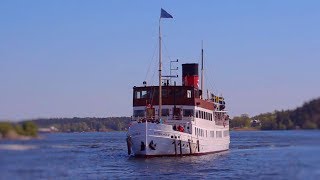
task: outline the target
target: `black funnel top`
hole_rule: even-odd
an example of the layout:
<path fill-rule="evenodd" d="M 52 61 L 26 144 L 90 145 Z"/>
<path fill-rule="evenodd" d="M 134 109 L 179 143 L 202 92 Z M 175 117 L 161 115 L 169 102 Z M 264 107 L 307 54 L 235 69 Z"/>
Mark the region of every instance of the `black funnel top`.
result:
<path fill-rule="evenodd" d="M 189 76 L 198 76 L 198 64 L 196 63 L 189 63 L 187 64 L 182 64 L 182 77 Z"/>

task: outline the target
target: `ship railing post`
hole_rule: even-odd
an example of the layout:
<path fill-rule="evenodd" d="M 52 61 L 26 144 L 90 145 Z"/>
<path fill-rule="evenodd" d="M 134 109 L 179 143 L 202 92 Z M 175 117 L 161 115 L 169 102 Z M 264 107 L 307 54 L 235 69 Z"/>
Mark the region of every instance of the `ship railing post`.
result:
<path fill-rule="evenodd" d="M 145 142 L 146 156 L 147 154 L 147 150 L 148 138 L 147 140 L 148 134 L 148 126 L 147 125 L 148 121 L 146 119 L 145 124 Z"/>

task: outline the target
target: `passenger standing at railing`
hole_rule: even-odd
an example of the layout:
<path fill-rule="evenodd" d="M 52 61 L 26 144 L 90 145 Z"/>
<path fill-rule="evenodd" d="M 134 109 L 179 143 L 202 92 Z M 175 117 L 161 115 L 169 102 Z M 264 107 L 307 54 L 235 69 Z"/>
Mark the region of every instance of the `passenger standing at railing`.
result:
<path fill-rule="evenodd" d="M 174 124 L 173 129 L 175 132 L 177 129 L 176 124 Z"/>

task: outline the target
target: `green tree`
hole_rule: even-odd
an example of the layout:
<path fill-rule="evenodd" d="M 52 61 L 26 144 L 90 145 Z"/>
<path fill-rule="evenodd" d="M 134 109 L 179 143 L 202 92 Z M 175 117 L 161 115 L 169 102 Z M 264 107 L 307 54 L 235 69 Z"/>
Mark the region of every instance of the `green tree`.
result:
<path fill-rule="evenodd" d="M 9 131 L 14 130 L 14 129 L 11 123 L 7 122 L 0 122 L 0 133 L 3 134 L 1 135 L 5 137 Z"/>
<path fill-rule="evenodd" d="M 38 128 L 37 128 L 36 124 L 30 121 L 27 121 L 22 123 L 22 128 L 24 132 L 24 135 L 31 136 L 35 136 L 33 137 L 37 136 L 37 132 Z"/>
<path fill-rule="evenodd" d="M 313 122 L 309 121 L 307 121 L 303 124 L 302 128 L 303 126 L 303 129 L 317 129 L 317 124 Z"/>

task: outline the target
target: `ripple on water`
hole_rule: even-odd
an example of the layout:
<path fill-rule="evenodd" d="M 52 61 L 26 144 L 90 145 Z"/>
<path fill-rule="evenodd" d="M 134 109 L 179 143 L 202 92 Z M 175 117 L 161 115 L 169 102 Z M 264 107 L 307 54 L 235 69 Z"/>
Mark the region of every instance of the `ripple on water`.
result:
<path fill-rule="evenodd" d="M 0 146 L 0 150 L 7 150 L 22 151 L 29 150 L 38 148 L 37 146 L 33 145 L 29 145 L 13 144 L 3 144 L 1 145 Z"/>

